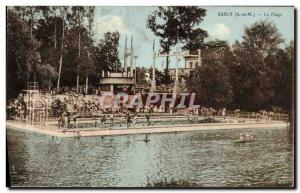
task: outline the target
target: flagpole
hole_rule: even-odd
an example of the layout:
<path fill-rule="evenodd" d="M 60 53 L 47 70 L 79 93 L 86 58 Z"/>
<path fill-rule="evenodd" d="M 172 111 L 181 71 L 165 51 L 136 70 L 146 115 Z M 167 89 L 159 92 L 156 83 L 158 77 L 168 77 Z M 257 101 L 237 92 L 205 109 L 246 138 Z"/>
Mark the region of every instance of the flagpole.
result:
<path fill-rule="evenodd" d="M 155 74 L 155 38 L 153 41 L 153 57 L 152 72 L 152 79 L 151 90 L 153 93 L 156 89 L 156 85 Z"/>

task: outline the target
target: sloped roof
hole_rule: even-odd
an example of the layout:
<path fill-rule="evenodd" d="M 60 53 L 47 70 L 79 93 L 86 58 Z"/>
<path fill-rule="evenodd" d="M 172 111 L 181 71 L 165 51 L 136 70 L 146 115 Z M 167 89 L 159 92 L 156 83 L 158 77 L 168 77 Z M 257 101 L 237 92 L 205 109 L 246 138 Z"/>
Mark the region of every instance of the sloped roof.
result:
<path fill-rule="evenodd" d="M 209 47 L 211 48 L 207 48 L 201 49 L 201 56 L 202 58 L 211 56 L 213 54 L 217 52 L 221 51 L 225 49 L 224 47 Z M 195 58 L 199 56 L 197 56 L 198 54 L 198 50 L 193 50 L 195 51 L 190 51 L 189 53 L 190 55 L 184 57 L 187 58 Z M 190 56 L 193 55 L 195 56 Z"/>
<path fill-rule="evenodd" d="M 201 51 L 201 55 L 204 59 L 204 57 L 208 57 L 215 53 L 219 52 L 225 49 L 224 47 L 217 47 L 215 48 L 208 48 L 201 50 L 202 52 Z"/>

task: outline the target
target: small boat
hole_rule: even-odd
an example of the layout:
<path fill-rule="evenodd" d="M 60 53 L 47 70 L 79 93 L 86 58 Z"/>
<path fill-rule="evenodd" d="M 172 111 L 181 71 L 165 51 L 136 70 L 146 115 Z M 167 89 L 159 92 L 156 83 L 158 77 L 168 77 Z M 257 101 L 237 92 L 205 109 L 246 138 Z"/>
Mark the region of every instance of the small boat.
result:
<path fill-rule="evenodd" d="M 232 142 L 237 143 L 243 143 L 256 141 L 255 137 L 252 135 L 247 134 L 245 135 L 240 135 L 240 136 L 239 140 L 235 140 Z"/>

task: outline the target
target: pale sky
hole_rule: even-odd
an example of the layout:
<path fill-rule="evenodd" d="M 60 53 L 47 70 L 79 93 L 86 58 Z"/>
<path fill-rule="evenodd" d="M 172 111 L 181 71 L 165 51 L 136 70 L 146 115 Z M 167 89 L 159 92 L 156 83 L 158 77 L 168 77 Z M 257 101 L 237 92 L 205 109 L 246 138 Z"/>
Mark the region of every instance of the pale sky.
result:
<path fill-rule="evenodd" d="M 236 40 L 241 40 L 245 26 L 248 26 L 257 21 L 266 19 L 274 22 L 282 36 L 287 42 L 294 39 L 294 7 L 202 7 L 207 10 L 207 14 L 200 26 L 202 29 L 207 30 L 210 37 L 208 38 L 213 39 L 218 38 L 232 43 Z M 133 34 L 135 53 L 138 57 L 137 62 L 138 66 L 150 67 L 152 63 L 152 49 L 153 39 L 156 38 L 156 50 L 159 50 L 159 41 L 146 26 L 147 17 L 156 7 L 137 6 L 125 7 L 117 6 L 115 7 L 109 6 L 96 7 L 95 17 L 94 38 L 96 41 L 102 38 L 104 33 L 108 31 L 119 31 L 121 35 L 119 50 L 119 54 L 122 64 L 123 60 L 125 39 L 126 35 L 130 38 Z M 165 68 L 165 62 L 161 59 L 156 60 L 156 67 L 160 69 Z M 232 16 L 219 16 L 222 12 L 232 13 Z M 171 58 L 171 67 L 175 67 L 175 62 Z M 248 13 L 250 12 L 252 16 L 243 16 L 242 13 Z M 235 16 L 236 12 L 240 14 L 240 16 Z M 179 65 L 183 66 L 183 59 Z"/>

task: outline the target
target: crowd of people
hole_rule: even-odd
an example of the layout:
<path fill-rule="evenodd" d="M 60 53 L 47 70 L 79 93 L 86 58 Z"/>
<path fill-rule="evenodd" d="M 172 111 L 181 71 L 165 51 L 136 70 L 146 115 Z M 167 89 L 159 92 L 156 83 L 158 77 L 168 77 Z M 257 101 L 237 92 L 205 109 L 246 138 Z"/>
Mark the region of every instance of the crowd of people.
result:
<path fill-rule="evenodd" d="M 16 99 L 8 101 L 7 110 L 8 118 L 13 117 L 19 117 L 20 120 L 24 119 L 26 114 L 27 108 L 27 106 L 23 96 L 21 95 L 19 95 Z"/>
<path fill-rule="evenodd" d="M 56 88 L 51 88 L 46 92 L 52 95 L 61 94 L 68 94 L 75 93 L 77 92 L 77 88 L 74 86 L 64 86 L 60 88 L 58 92 Z M 87 91 L 85 88 L 85 86 L 80 86 L 79 89 L 79 93 L 83 94 L 81 95 L 95 94 L 96 92 L 96 96 L 97 95 L 101 93 L 100 89 L 92 86 L 88 87 Z"/>
<path fill-rule="evenodd" d="M 67 129 L 78 129 L 79 127 L 78 121 L 78 117 L 76 114 L 72 114 L 65 112 L 60 116 L 58 117 L 57 122 L 57 128 L 60 129 L 66 130 Z M 114 115 L 115 114 L 112 113 L 108 114 L 102 114 L 101 116 L 93 118 L 95 128 L 113 128 L 115 125 L 114 119 Z M 126 111 L 124 118 L 125 118 L 125 122 L 124 123 L 126 124 L 127 128 L 136 126 L 138 122 L 138 117 L 137 113 L 130 114 L 129 110 L 127 113 Z M 148 126 L 149 124 L 150 126 L 150 113 L 145 113 L 144 116 Z M 120 125 L 120 122 L 117 124 Z M 88 126 L 91 127 L 91 125 Z"/>
<path fill-rule="evenodd" d="M 78 94 L 72 89 L 62 95 L 54 95 L 50 93 L 44 94 L 40 96 L 40 99 L 42 106 L 47 107 L 47 116 L 52 117 L 58 120 L 58 128 L 78 128 L 78 118 L 91 118 L 95 119 L 95 125 L 99 126 L 100 123 L 103 127 L 108 120 L 112 127 L 113 123 L 114 117 L 124 117 L 128 127 L 131 125 L 136 125 L 138 115 L 142 115 L 149 123 L 150 115 L 166 115 L 166 113 L 170 115 L 174 114 L 177 110 L 177 115 L 195 115 L 205 117 L 214 117 L 212 116 L 224 117 L 228 116 L 243 117 L 239 109 L 230 112 L 226 110 L 226 108 L 217 109 L 210 107 L 203 107 L 191 109 L 184 109 L 178 110 L 175 108 L 171 108 L 161 107 L 157 105 L 152 105 L 149 107 L 142 106 L 142 107 L 129 108 L 127 103 L 122 103 L 122 106 L 115 107 L 112 103 L 110 107 L 103 108 L 100 103 L 99 97 L 101 96 L 101 92 L 97 91 L 92 95 L 85 96 L 85 94 Z M 7 109 L 8 117 L 20 120 L 26 120 L 27 111 L 27 104 L 25 95 L 20 94 L 16 99 L 8 101 Z M 261 111 L 246 115 L 249 117 L 247 118 L 266 119 L 271 119 L 273 112 Z"/>

